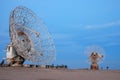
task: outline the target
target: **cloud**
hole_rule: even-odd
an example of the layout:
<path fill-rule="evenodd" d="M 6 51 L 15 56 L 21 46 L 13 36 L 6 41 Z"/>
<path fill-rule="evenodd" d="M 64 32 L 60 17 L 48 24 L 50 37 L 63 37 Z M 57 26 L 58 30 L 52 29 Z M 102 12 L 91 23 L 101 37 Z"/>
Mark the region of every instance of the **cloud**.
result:
<path fill-rule="evenodd" d="M 117 33 L 106 34 L 102 35 L 104 34 L 90 36 L 86 36 L 81 39 L 86 40 L 92 40 L 90 39 L 95 40 L 97 40 L 95 39 L 99 40 L 103 39 L 101 40 L 110 39 L 112 37 L 116 37 L 120 36 L 120 32 L 115 32 Z"/>
<path fill-rule="evenodd" d="M 120 46 L 120 43 L 118 42 L 113 42 L 106 44 L 106 46 Z"/>
<path fill-rule="evenodd" d="M 82 38 L 82 42 L 83 40 L 85 43 L 85 40 L 87 44 L 92 44 L 90 43 L 95 44 L 96 44 L 96 43 L 100 45 L 107 46 L 120 46 L 119 40 L 120 40 L 119 36 L 120 38 L 120 33 L 118 32 L 115 33 L 107 34 L 102 35 L 104 34 L 102 34 L 98 35 L 86 36 Z"/>
<path fill-rule="evenodd" d="M 88 25 L 83 28 L 85 29 L 96 29 L 107 28 L 116 26 L 120 26 L 120 21 L 115 21 L 117 22 L 112 22 L 104 24 L 96 25 Z"/>

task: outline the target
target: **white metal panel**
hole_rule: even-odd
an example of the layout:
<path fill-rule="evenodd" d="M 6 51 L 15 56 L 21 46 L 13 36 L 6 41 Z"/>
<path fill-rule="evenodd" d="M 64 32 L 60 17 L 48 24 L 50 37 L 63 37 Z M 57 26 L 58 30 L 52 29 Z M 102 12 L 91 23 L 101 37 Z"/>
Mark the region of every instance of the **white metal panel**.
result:
<path fill-rule="evenodd" d="M 15 50 L 14 50 L 13 46 L 9 45 L 8 45 L 7 49 L 7 53 L 6 57 L 8 58 L 12 58 L 16 56 Z"/>

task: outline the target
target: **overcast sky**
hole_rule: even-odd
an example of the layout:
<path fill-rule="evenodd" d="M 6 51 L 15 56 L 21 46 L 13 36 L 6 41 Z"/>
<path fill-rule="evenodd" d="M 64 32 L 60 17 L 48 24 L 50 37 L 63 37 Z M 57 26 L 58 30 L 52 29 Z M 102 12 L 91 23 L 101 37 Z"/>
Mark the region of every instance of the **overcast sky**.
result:
<path fill-rule="evenodd" d="M 69 66 L 67 67 L 74 68 L 89 68 L 88 57 L 88 55 L 84 54 L 85 50 L 87 46 L 96 45 L 97 45 L 103 48 L 105 52 L 105 57 L 100 66 L 101 67 L 106 68 L 104 67 L 108 66 L 112 69 L 120 69 L 120 0 L 0 0 L 0 46 L 0 50 L 1 52 L 0 59 L 1 61 L 4 56 L 5 58 L 5 52 L 3 51 L 9 43 L 10 42 L 9 35 L 9 17 L 11 10 L 20 5 L 24 6 L 30 9 L 36 13 L 45 23 L 48 29 L 52 36 L 53 36 L 56 48 L 56 60 L 54 63 L 55 65 L 60 64 L 65 64 Z"/>

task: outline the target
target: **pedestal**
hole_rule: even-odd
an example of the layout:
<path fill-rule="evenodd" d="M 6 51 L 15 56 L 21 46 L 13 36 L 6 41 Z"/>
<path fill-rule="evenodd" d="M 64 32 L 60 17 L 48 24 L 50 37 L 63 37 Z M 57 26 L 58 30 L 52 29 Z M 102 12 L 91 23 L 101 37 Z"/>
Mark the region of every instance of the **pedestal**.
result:
<path fill-rule="evenodd" d="M 91 66 L 91 68 L 89 69 L 94 70 L 99 70 L 99 67 L 97 63 L 92 63 Z"/>

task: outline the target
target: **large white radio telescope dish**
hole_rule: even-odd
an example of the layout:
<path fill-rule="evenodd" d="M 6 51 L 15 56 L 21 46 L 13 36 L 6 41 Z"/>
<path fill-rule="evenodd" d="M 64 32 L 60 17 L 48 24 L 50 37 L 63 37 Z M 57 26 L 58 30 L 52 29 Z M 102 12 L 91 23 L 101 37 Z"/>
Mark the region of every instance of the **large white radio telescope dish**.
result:
<path fill-rule="evenodd" d="M 48 30 L 42 20 L 37 17 L 36 14 L 29 9 L 25 7 L 21 6 L 16 7 L 12 12 L 11 11 L 10 17 L 9 32 L 11 40 L 11 43 L 12 45 L 15 49 L 18 55 L 19 55 L 25 59 L 33 62 L 45 63 L 49 63 L 55 60 L 55 48 L 54 44 L 53 39 L 48 31 Z"/>

